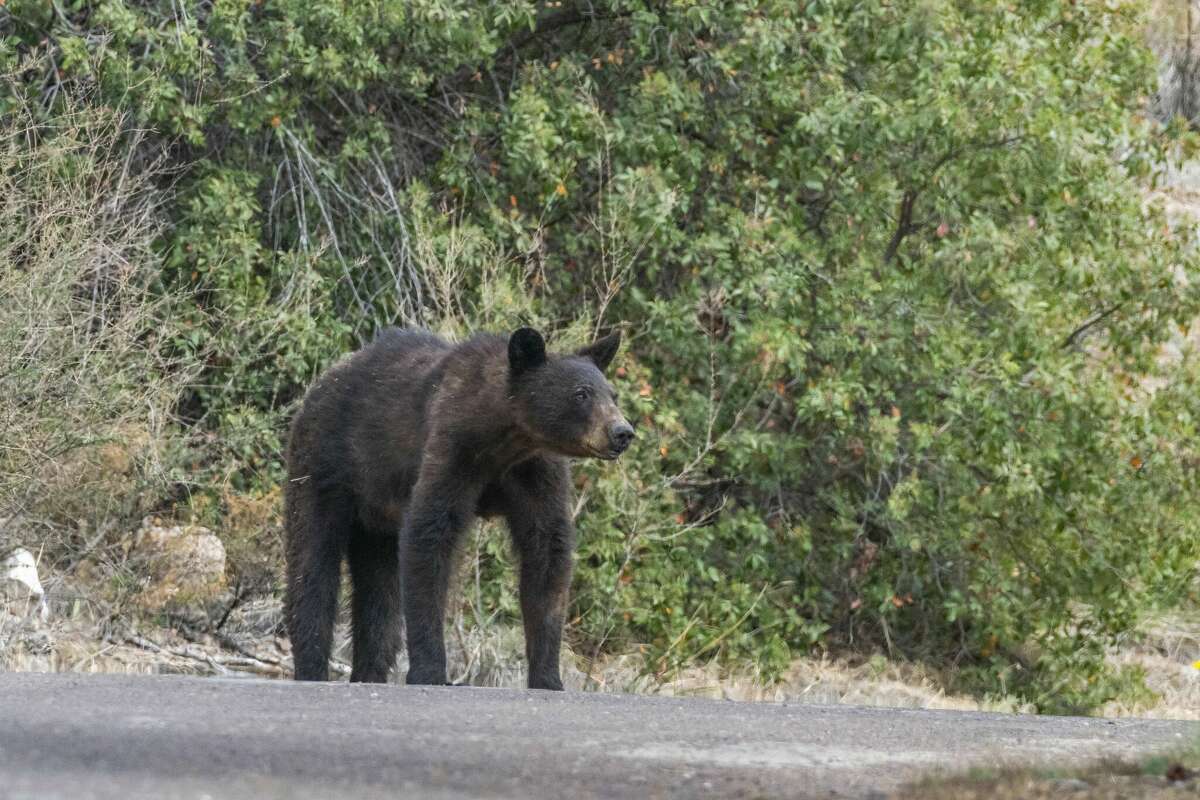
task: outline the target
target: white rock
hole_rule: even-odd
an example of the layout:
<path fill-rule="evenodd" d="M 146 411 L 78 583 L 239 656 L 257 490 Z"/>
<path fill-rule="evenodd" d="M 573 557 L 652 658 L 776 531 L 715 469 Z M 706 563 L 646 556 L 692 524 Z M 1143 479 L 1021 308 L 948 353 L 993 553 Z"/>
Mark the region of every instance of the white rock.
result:
<path fill-rule="evenodd" d="M 23 548 L 18 548 L 7 555 L 0 567 L 0 583 L 7 584 L 5 594 L 10 595 L 12 583 L 22 587 L 28 595 L 37 599 L 39 616 L 43 621 L 48 618 L 49 612 L 44 589 L 39 578 L 36 561 L 31 552 Z"/>

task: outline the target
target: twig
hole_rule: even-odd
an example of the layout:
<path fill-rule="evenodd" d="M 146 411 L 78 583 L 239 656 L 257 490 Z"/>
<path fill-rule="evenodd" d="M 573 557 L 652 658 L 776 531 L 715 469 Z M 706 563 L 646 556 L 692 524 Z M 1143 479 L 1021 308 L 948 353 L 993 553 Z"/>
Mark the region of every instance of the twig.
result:
<path fill-rule="evenodd" d="M 239 578 L 235 586 L 232 599 L 222 615 L 220 619 L 214 627 L 214 631 L 220 631 L 229 618 L 234 609 L 239 605 L 243 597 L 241 590 L 241 580 Z"/>
<path fill-rule="evenodd" d="M 197 648 L 183 647 L 163 647 L 150 640 L 138 635 L 134 634 L 126 637 L 126 642 L 147 651 L 203 663 L 219 674 L 226 674 L 230 671 L 249 672 L 276 677 L 290 677 L 292 670 L 281 660 L 253 656 L 235 643 L 234 648 L 240 655 L 230 656 L 218 654 L 214 655 Z M 339 661 L 330 659 L 330 669 L 340 675 L 348 675 L 351 670 L 349 666 Z M 226 642 L 233 642 L 226 637 Z"/>

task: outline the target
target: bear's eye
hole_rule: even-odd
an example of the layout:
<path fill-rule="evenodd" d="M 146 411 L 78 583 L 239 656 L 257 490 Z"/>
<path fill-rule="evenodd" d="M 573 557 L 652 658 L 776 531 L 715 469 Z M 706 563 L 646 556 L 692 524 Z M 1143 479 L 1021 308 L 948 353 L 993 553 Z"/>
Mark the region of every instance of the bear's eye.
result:
<path fill-rule="evenodd" d="M 584 402 L 588 400 L 590 396 L 590 391 L 585 387 L 581 387 L 575 390 L 574 399 L 580 402 Z"/>

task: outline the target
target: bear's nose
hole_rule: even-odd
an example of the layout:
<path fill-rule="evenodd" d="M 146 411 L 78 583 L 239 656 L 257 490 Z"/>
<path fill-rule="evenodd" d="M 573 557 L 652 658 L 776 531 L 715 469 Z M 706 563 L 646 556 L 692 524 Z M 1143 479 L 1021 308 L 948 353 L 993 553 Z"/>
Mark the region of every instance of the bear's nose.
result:
<path fill-rule="evenodd" d="M 623 421 L 614 426 L 610 431 L 609 436 L 612 449 L 618 454 L 623 452 L 627 449 L 634 438 L 635 434 L 633 429 L 628 423 Z"/>

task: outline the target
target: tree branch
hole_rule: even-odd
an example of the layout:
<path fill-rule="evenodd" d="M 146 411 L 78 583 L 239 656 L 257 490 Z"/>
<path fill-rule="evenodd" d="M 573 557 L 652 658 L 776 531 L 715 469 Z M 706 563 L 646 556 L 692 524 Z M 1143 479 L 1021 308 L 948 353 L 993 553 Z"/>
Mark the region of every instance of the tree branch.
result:
<path fill-rule="evenodd" d="M 1107 309 L 1094 316 L 1080 325 L 1065 339 L 1061 345 L 1063 349 L 1070 347 L 1076 344 L 1081 337 L 1089 330 L 1097 325 L 1109 317 L 1125 305 L 1126 301 L 1121 301 Z"/>
<path fill-rule="evenodd" d="M 890 263 L 895 257 L 901 244 L 906 237 L 917 229 L 913 224 L 913 211 L 917 195 L 915 191 L 910 189 L 905 191 L 899 206 L 897 227 L 889 243 L 884 255 L 884 265 Z"/>

